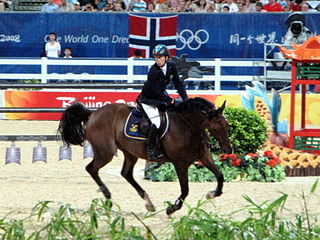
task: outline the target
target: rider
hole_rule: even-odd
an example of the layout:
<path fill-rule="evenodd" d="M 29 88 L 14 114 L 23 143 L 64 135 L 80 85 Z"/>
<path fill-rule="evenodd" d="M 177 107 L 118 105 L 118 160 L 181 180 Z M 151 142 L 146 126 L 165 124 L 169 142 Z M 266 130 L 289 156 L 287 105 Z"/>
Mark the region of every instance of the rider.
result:
<path fill-rule="evenodd" d="M 137 99 L 137 103 L 141 106 L 147 115 L 151 122 L 151 126 L 149 130 L 148 139 L 148 158 L 152 160 L 153 159 L 157 159 L 163 157 L 163 154 L 159 150 L 159 141 L 158 130 L 160 126 L 160 117 L 158 108 L 165 106 L 167 107 L 175 103 L 175 99 L 170 97 L 166 91 L 166 86 L 172 81 L 183 101 L 189 98 L 188 97 L 183 83 L 180 79 L 176 66 L 172 62 L 168 62 L 170 56 L 168 48 L 163 44 L 158 44 L 153 50 L 153 55 L 156 63 L 152 65 L 148 73 L 147 81 L 145 82 L 142 90 L 140 94 Z"/>

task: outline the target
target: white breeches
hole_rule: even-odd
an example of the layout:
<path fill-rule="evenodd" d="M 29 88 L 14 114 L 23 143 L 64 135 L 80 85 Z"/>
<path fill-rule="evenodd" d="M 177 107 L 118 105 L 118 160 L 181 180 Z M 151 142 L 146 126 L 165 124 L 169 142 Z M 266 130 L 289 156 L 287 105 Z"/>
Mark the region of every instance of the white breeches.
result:
<path fill-rule="evenodd" d="M 149 118 L 152 123 L 156 125 L 155 126 L 159 129 L 160 125 L 160 116 L 158 108 L 142 103 L 143 104 L 141 104 L 145 112 Z"/>

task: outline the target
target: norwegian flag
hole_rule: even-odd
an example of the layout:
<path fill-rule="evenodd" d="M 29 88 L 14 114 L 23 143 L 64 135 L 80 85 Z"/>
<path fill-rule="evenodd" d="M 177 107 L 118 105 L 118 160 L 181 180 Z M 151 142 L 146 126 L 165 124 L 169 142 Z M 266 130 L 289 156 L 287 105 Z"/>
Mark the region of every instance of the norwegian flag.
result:
<path fill-rule="evenodd" d="M 143 57 L 148 58 L 152 57 L 152 51 L 155 46 L 159 44 L 165 44 L 170 51 L 170 55 L 176 55 L 176 40 L 177 22 L 178 16 L 160 17 L 145 17 L 141 16 L 129 15 L 129 56 L 133 56 L 134 50 L 141 50 Z"/>

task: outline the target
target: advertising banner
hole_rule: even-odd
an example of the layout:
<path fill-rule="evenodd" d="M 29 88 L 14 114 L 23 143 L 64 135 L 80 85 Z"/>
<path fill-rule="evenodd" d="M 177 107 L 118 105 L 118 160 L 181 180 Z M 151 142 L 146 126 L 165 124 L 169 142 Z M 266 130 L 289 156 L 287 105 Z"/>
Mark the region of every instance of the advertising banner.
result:
<path fill-rule="evenodd" d="M 124 13 L 25 13 L 0 13 L 0 57 L 37 57 L 44 56 L 44 46 L 47 41 L 49 32 L 55 32 L 63 48 L 68 47 L 72 48 L 73 57 L 129 58 L 129 15 Z M 283 43 L 283 39 L 290 26 L 286 22 L 289 13 L 239 13 L 190 14 L 179 13 L 177 24 L 177 55 L 186 54 L 191 58 L 264 58 L 264 43 Z M 320 31 L 320 13 L 309 13 L 304 15 L 304 23 L 313 35 L 318 35 Z M 151 14 L 151 16 L 167 16 L 164 14 Z"/>
<path fill-rule="evenodd" d="M 81 102 L 90 108 L 98 108 L 111 103 L 124 103 L 135 107 L 135 102 L 139 92 L 131 91 L 89 92 L 91 91 L 77 92 L 42 91 L 3 91 L 3 103 L 5 107 L 27 108 L 67 108 L 77 101 Z M 202 94 L 192 94 L 188 93 L 189 97 L 202 97 L 214 103 L 218 107 L 222 105 L 225 100 L 227 101 L 227 107 L 242 107 L 240 93 L 237 95 L 224 95 Z M 315 114 L 320 108 L 320 96 L 313 94 L 311 95 L 307 95 L 306 116 L 306 124 L 309 125 L 317 126 L 320 121 L 320 114 Z M 7 113 L 2 115 L 4 119 L 38 120 L 60 120 L 61 116 L 61 113 Z M 281 94 L 282 105 L 279 120 L 287 119 L 289 122 L 290 116 L 290 94 Z M 296 106 L 298 110 L 300 105 L 301 107 L 301 95 L 296 95 Z M 296 123 L 300 125 L 301 115 L 299 110 L 296 114 Z M 177 97 L 177 94 L 169 94 L 173 97 Z"/>

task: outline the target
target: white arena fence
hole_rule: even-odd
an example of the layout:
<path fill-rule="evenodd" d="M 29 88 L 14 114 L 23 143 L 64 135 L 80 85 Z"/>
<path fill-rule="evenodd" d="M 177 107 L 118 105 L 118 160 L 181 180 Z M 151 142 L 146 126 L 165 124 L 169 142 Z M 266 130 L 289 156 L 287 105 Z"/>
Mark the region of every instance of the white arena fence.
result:
<path fill-rule="evenodd" d="M 71 80 L 81 82 L 110 83 L 121 84 L 128 83 L 126 84 L 143 83 L 147 78 L 147 69 L 155 62 L 151 59 L 122 59 L 118 58 L 106 59 L 82 59 L 78 58 L 68 59 L 49 59 L 45 58 L 0 58 L 0 68 L 4 68 L 10 66 L 17 68 L 25 66 L 35 66 L 40 70 L 36 73 L 20 72 L 6 72 L 0 71 L 0 81 L 4 80 L 9 83 L 18 80 L 37 79 L 41 80 L 42 87 L 47 87 L 54 88 L 54 85 L 44 85 L 48 83 L 57 82 L 60 84 L 67 80 Z M 240 85 L 246 82 L 257 81 L 265 81 L 266 77 L 266 63 L 263 59 L 253 60 L 239 60 L 207 59 L 190 59 L 190 61 L 197 61 L 203 67 L 214 67 L 214 74 L 207 73 L 200 78 L 189 78 L 185 80 L 186 83 L 191 82 L 195 82 L 196 84 L 208 82 L 213 85 L 210 89 L 215 94 L 227 93 L 223 88 L 223 84 L 230 82 L 238 82 Z M 246 74 L 236 74 L 236 72 L 228 75 L 223 73 L 223 69 L 231 68 L 240 70 L 253 68 L 251 67 L 258 67 L 262 69 L 258 75 Z M 86 72 L 80 73 L 73 73 L 72 69 L 81 66 L 85 66 L 94 68 L 101 67 L 110 69 L 108 73 L 90 73 Z M 57 67 L 60 66 L 68 66 L 69 73 L 55 73 L 49 71 L 50 67 Z M 117 74 L 112 73 L 112 68 L 119 68 L 121 66 L 124 70 Z M 144 70 L 137 71 L 135 70 L 144 66 Z M 9 86 L 0 84 L 0 88 L 9 87 Z M 188 72 L 197 74 L 192 69 Z M 97 88 L 104 87 L 96 85 Z M 86 88 L 84 84 L 81 88 Z M 95 84 L 94 86 L 88 88 L 95 88 Z M 68 87 L 66 85 L 62 87 Z"/>

